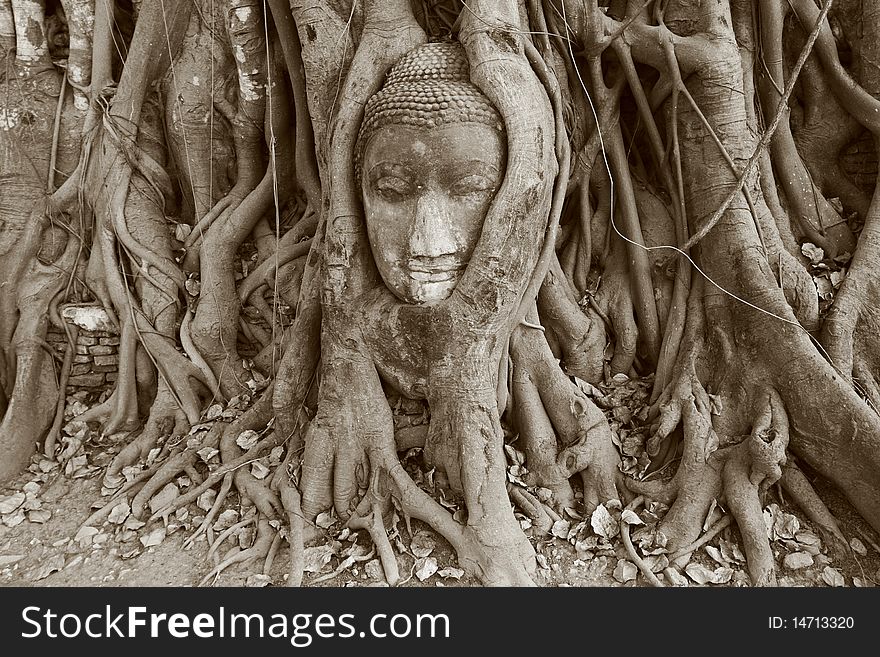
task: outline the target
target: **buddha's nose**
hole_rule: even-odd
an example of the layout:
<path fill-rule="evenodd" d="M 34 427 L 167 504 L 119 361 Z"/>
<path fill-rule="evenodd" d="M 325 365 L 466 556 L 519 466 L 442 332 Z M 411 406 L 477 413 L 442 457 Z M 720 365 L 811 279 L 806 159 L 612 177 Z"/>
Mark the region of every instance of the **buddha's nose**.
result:
<path fill-rule="evenodd" d="M 414 221 L 409 243 L 411 255 L 417 257 L 438 257 L 457 253 L 457 247 L 455 238 L 453 218 L 448 204 L 441 193 L 427 192 L 420 197 L 417 203 Z"/>

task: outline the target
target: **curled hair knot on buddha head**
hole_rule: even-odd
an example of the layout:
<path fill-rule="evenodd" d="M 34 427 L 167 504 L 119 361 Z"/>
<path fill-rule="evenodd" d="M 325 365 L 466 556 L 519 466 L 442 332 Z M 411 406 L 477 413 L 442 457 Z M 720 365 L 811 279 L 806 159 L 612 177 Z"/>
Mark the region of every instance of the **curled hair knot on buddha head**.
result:
<path fill-rule="evenodd" d="M 414 49 L 402 57 L 391 69 L 382 88 L 368 100 L 356 144 L 355 163 L 359 178 L 364 149 L 375 132 L 388 125 L 401 125 L 419 128 L 430 128 L 453 123 L 479 123 L 504 133 L 503 119 L 486 96 L 469 80 L 469 64 L 463 47 L 457 42 L 431 42 Z"/>

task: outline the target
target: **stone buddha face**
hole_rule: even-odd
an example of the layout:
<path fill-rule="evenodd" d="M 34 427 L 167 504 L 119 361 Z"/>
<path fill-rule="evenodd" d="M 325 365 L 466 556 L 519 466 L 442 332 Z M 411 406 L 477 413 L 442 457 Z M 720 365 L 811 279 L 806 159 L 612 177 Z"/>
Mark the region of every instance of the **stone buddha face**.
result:
<path fill-rule="evenodd" d="M 505 173 L 506 142 L 499 116 L 480 92 L 466 78 L 467 62 L 459 45 L 437 43 L 419 47 L 392 69 L 385 87 L 368 103 L 358 149 L 361 190 L 367 230 L 374 260 L 385 284 L 400 300 L 412 304 L 431 304 L 449 298 L 465 269 L 479 238 L 487 211 Z"/>
<path fill-rule="evenodd" d="M 387 287 L 405 303 L 428 304 L 448 298 L 465 269 L 479 237 L 488 208 L 504 174 L 505 144 L 498 130 L 478 123 L 453 123 L 426 129 L 400 125 L 389 125 L 378 130 L 365 149 L 362 166 L 362 193 L 369 239 L 379 272 Z"/>

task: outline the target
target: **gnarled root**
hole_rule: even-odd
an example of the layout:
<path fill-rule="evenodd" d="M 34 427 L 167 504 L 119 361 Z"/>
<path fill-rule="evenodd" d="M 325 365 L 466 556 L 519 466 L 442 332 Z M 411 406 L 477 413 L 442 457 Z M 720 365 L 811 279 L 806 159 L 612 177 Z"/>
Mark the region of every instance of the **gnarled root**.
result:
<path fill-rule="evenodd" d="M 603 358 L 605 339 L 603 322 L 595 312 L 584 314 L 578 306 L 575 293 L 556 257 L 552 257 L 550 268 L 538 296 L 538 304 L 541 319 L 546 327 L 552 332 L 555 343 L 559 346 L 562 358 L 562 367 L 566 373 L 576 376 L 591 383 L 597 383 L 603 379 Z"/>
<path fill-rule="evenodd" d="M 820 529 L 826 542 L 831 545 L 835 545 L 844 552 L 849 552 L 849 547 L 847 541 L 839 527 L 837 521 L 820 498 L 801 469 L 794 463 L 790 461 L 783 466 L 780 482 L 784 490 L 813 523 Z"/>
<path fill-rule="evenodd" d="M 325 335 L 325 358 L 317 413 L 306 430 L 301 479 L 303 515 L 308 522 L 333 503 L 339 516 L 369 531 L 386 568 L 386 577 L 390 583 L 397 582 L 396 563 L 385 544 L 383 515 L 389 510 L 388 501 L 393 498 L 405 516 L 422 520 L 447 539 L 457 552 L 459 563 L 468 573 L 480 577 L 486 584 L 529 585 L 534 567 L 534 551 L 515 519 L 508 500 L 494 390 L 486 390 L 486 402 L 475 403 L 470 392 L 446 394 L 433 406 L 428 444 L 446 444 L 443 438 L 454 427 L 462 443 L 455 466 L 450 460 L 437 465 L 450 475 L 450 482 L 464 494 L 469 519 L 464 526 L 454 521 L 449 512 L 416 485 L 399 461 L 394 440 L 392 415 L 374 366 L 360 354 L 331 350 L 329 359 Z M 446 454 L 445 449 L 433 453 Z"/>
<path fill-rule="evenodd" d="M 586 512 L 591 513 L 599 503 L 618 497 L 615 481 L 620 460 L 611 440 L 610 430 L 602 413 L 561 370 L 542 335 L 531 327 L 521 326 L 515 330 L 511 340 L 511 352 L 514 365 L 514 399 L 522 444 L 527 456 L 527 465 L 537 484 L 554 492 L 554 502 L 560 508 L 574 508 L 574 497 L 569 478 L 578 473 L 584 473 L 583 499 Z M 561 445 L 557 447 L 557 434 Z"/>
<path fill-rule="evenodd" d="M 116 488 L 124 479 L 121 474 L 123 469 L 146 457 L 159 441 L 174 436 L 185 435 L 189 429 L 189 424 L 186 417 L 177 406 L 175 401 L 165 386 L 160 382 L 159 392 L 151 409 L 151 413 L 140 435 L 125 446 L 114 459 L 109 466 L 104 476 L 104 485 L 110 488 Z"/>
<path fill-rule="evenodd" d="M 753 427 L 751 435 L 734 449 L 724 466 L 723 477 L 724 491 L 730 510 L 737 522 L 742 538 L 750 576 L 755 586 L 776 585 L 776 580 L 773 555 L 770 549 L 763 517 L 760 496 L 766 488 L 777 481 L 782 476 L 781 464 L 785 463 L 785 453 L 788 443 L 788 419 L 781 399 L 776 391 L 770 391 Z"/>
<path fill-rule="evenodd" d="M 680 403 L 684 435 L 683 453 L 676 475 L 671 483 L 675 496 L 670 509 L 660 524 L 660 529 L 668 539 L 667 546 L 678 566 L 686 563 L 700 534 L 703 521 L 713 501 L 726 503 L 740 530 L 753 584 L 757 586 L 775 585 L 775 566 L 763 519 L 761 498 L 768 486 L 779 480 L 786 459 L 789 431 L 788 418 L 781 398 L 775 390 L 766 389 L 756 397 L 758 412 L 750 433 L 744 440 L 723 445 L 713 426 L 711 398 L 697 381 L 692 381 L 691 395 Z M 650 495 L 652 487 L 636 484 L 630 487 Z M 656 490 L 669 498 L 670 486 L 658 486 Z"/>

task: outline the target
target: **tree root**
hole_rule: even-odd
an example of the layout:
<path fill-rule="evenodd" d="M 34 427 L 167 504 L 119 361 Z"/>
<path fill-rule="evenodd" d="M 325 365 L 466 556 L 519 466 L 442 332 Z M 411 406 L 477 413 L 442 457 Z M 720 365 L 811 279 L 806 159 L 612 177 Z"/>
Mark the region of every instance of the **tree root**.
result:
<path fill-rule="evenodd" d="M 355 563 L 357 563 L 371 560 L 374 556 L 376 551 L 375 548 L 365 555 L 356 557 L 349 557 L 342 561 L 338 567 L 333 571 L 310 581 L 310 585 L 314 585 L 326 581 L 331 580 L 344 572 Z"/>
<path fill-rule="evenodd" d="M 849 552 L 849 546 L 836 520 L 825 504 L 819 497 L 803 472 L 794 463 L 788 462 L 783 467 L 780 482 L 782 486 L 795 503 L 820 530 L 828 543 L 835 544 L 845 552 Z"/>
<path fill-rule="evenodd" d="M 788 419 L 781 399 L 776 391 L 768 390 L 764 397 L 758 396 L 759 409 L 750 434 L 745 440 L 729 446 L 721 445 L 712 425 L 708 396 L 699 384 L 692 381 L 693 395 L 684 403 L 682 417 L 685 435 L 684 453 L 673 482 L 678 495 L 659 526 L 668 539 L 668 545 L 674 554 L 670 560 L 681 564 L 686 561 L 692 551 L 702 544 L 698 539 L 702 520 L 713 500 L 725 500 L 740 530 L 753 584 L 757 586 L 775 585 L 775 565 L 764 525 L 760 497 L 769 486 L 781 478 L 789 432 Z M 632 486 L 643 490 L 643 486 Z"/>
<path fill-rule="evenodd" d="M 384 512 L 390 505 L 390 495 L 386 492 L 382 497 L 377 490 L 379 486 L 379 476 L 378 472 L 374 475 L 369 494 L 363 498 L 356 511 L 349 519 L 347 526 L 353 529 L 365 529 L 369 534 L 378 552 L 387 583 L 393 587 L 401 580 L 397 560 L 386 531 L 383 518 Z"/>
<path fill-rule="evenodd" d="M 211 508 L 194 532 L 184 541 L 183 548 L 184 550 L 193 545 L 198 537 L 203 533 L 213 532 L 212 527 L 212 523 L 219 513 L 233 484 L 232 473 L 228 473 L 223 477 L 220 489 Z M 209 535 L 209 543 L 214 543 Z"/>
<path fill-rule="evenodd" d="M 632 543 L 629 524 L 625 520 L 621 519 L 620 524 L 620 531 L 623 544 L 629 557 L 637 566 L 647 580 L 652 586 L 664 588 L 663 584 L 641 557 L 637 553 Z M 633 511 L 640 506 L 644 499 L 640 495 L 627 505 L 626 509 Z"/>
<path fill-rule="evenodd" d="M 719 520 L 695 541 L 671 554 L 669 557 L 670 562 L 684 560 L 692 554 L 711 541 L 727 527 L 730 526 L 732 521 L 731 516 L 727 515 Z"/>
<path fill-rule="evenodd" d="M 513 484 L 509 483 L 507 489 L 512 502 L 524 512 L 533 521 L 533 526 L 543 533 L 549 533 L 555 520 L 562 518 L 552 510 L 547 508 L 536 498 L 526 490 Z"/>
<path fill-rule="evenodd" d="M 521 326 L 514 331 L 511 340 L 511 352 L 514 365 L 514 395 L 519 414 L 520 431 L 528 457 L 528 467 L 535 477 L 535 484 L 554 490 L 557 506 L 573 508 L 573 492 L 567 479 L 585 469 L 584 507 L 589 515 L 600 502 L 618 498 L 616 483 L 619 457 L 611 441 L 610 430 L 602 413 L 565 375 L 556 362 L 543 336 L 533 329 Z M 555 446 L 557 434 L 562 447 Z"/>
<path fill-rule="evenodd" d="M 239 530 L 257 521 L 256 515 L 253 515 L 229 527 L 222 532 L 210 546 L 205 559 L 209 561 L 212 557 L 219 549 L 225 541 L 229 537 Z"/>
<path fill-rule="evenodd" d="M 216 579 L 224 570 L 237 563 L 242 563 L 265 558 L 268 554 L 275 537 L 275 530 L 271 527 L 267 518 L 261 517 L 257 523 L 258 527 L 254 544 L 250 548 L 235 552 L 225 558 L 202 579 L 197 586 L 201 587 L 206 585 L 212 579 Z"/>
<path fill-rule="evenodd" d="M 247 452 L 229 463 L 225 463 L 208 477 L 203 483 L 187 493 L 178 497 L 168 506 L 155 512 L 147 522 L 151 522 L 159 518 L 167 517 L 178 509 L 196 500 L 201 493 L 219 483 L 226 474 L 230 473 L 260 457 L 267 450 L 277 445 L 274 434 L 261 441 Z"/>
<path fill-rule="evenodd" d="M 160 441 L 175 435 L 184 435 L 189 429 L 189 424 L 183 415 L 168 398 L 163 402 L 157 399 L 151 409 L 151 414 L 143 430 L 137 438 L 127 444 L 113 460 L 106 470 L 104 477 L 104 485 L 112 488 L 116 486 L 120 480 L 120 474 L 124 468 L 136 463 L 140 459 L 145 458 L 148 454 Z"/>
<path fill-rule="evenodd" d="M 300 500 L 300 496 L 295 486 L 287 482 L 281 487 L 280 494 L 282 503 L 287 514 L 289 525 L 289 535 L 288 540 L 290 548 L 290 563 L 287 583 L 288 587 L 298 587 L 302 584 L 304 569 L 304 542 L 303 517 Z"/>
<path fill-rule="evenodd" d="M 111 499 L 100 508 L 91 514 L 79 527 L 92 526 L 98 522 L 105 519 L 113 508 L 126 499 L 128 494 L 132 492 L 137 492 L 161 467 L 162 463 L 157 463 L 140 473 L 129 482 L 122 486 L 111 498 Z"/>
<path fill-rule="evenodd" d="M 551 260 L 551 265 L 538 296 L 538 306 L 541 320 L 548 329 L 552 330 L 562 353 L 563 360 L 561 366 L 566 373 L 580 378 L 591 383 L 601 382 L 603 375 L 603 356 L 605 345 L 604 326 L 593 313 L 591 317 L 582 312 L 578 306 L 574 292 L 555 255 Z"/>
<path fill-rule="evenodd" d="M 136 519 L 141 519 L 145 507 L 153 495 L 157 493 L 168 483 L 178 476 L 180 472 L 196 462 L 197 454 L 193 451 L 179 451 L 175 450 L 169 458 L 165 460 L 160 468 L 133 499 L 131 503 L 131 513 Z"/>
<path fill-rule="evenodd" d="M 276 532 L 263 565 L 262 572 L 263 575 L 268 575 L 270 573 L 279 549 L 283 540 L 281 532 Z"/>

